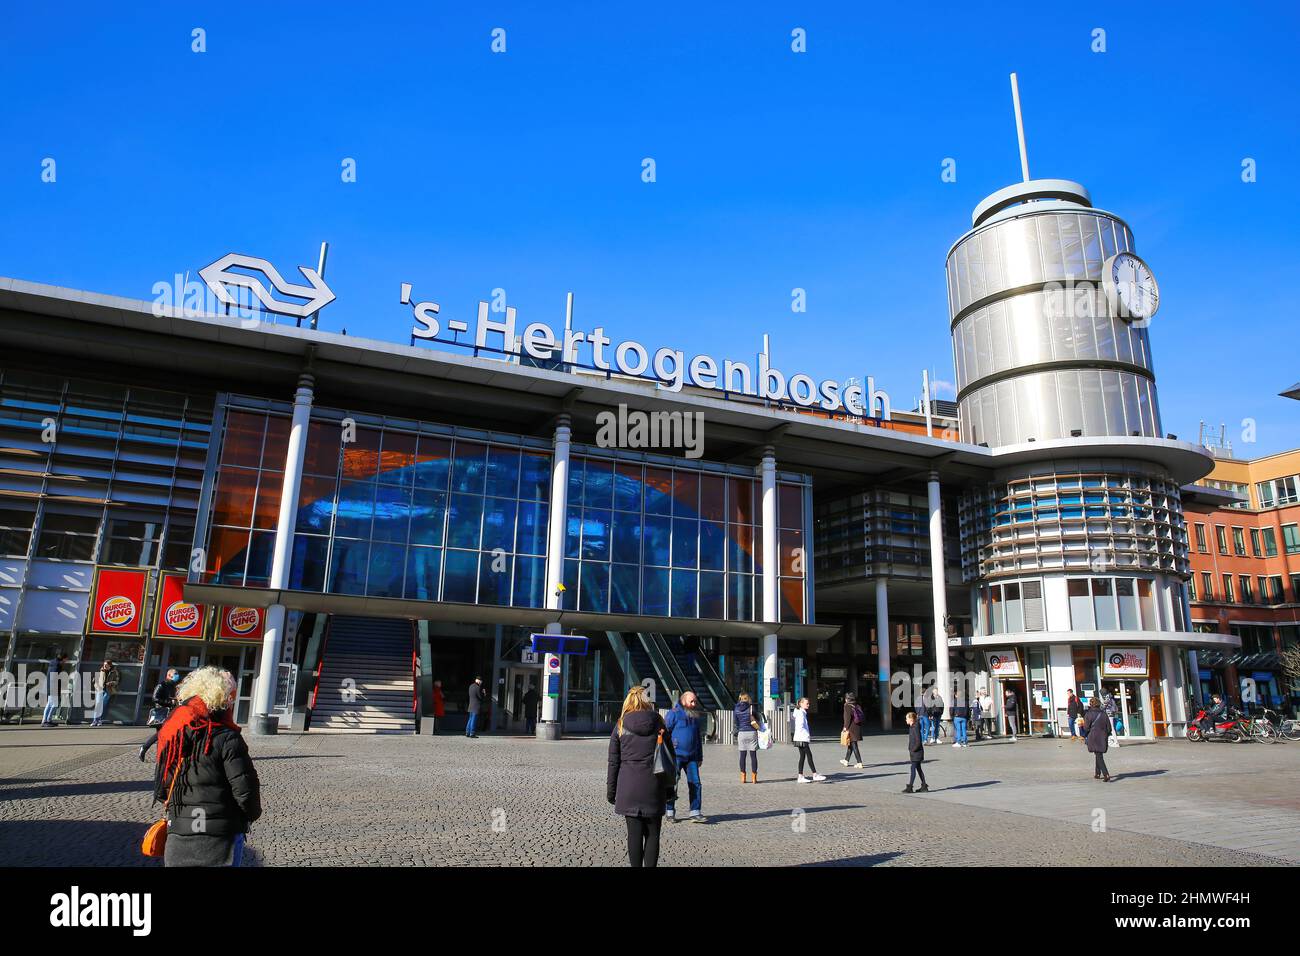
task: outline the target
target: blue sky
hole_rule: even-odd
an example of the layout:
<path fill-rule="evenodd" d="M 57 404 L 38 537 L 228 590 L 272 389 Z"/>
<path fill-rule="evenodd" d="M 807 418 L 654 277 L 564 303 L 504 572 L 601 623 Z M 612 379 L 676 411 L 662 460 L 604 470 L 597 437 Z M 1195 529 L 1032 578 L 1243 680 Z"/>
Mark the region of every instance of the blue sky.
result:
<path fill-rule="evenodd" d="M 0 38 L 0 275 L 149 299 L 153 285 L 236 250 L 270 259 L 284 271 L 314 262 L 322 238 L 332 243 L 327 278 L 339 299 L 322 313 L 323 328 L 405 342 L 411 313 L 397 301 L 401 281 L 472 325 L 475 303 L 502 287 L 522 320 L 562 325 L 565 291 L 575 291 L 578 327 L 604 326 L 610 336 L 744 360 L 771 332 L 776 366 L 832 379 L 868 374 L 910 408 L 924 366 L 952 381 L 943 261 L 982 196 L 1020 179 L 1007 75 L 1019 71 L 1033 176 L 1080 180 L 1099 206 L 1126 218 L 1162 286 L 1162 307 L 1151 329 L 1166 430 L 1194 440 L 1199 419 L 1226 423 L 1239 455 L 1252 457 L 1300 445 L 1300 406 L 1275 394 L 1300 379 L 1295 290 L 1300 274 L 1296 9 L 1201 4 L 961 6 L 850 4 L 235 4 L 13 5 Z M 808 53 L 790 51 L 793 28 L 806 29 Z M 807 289 L 807 312 L 790 311 L 793 288 Z M 206 30 L 207 53 L 191 52 L 193 28 Z M 957 182 L 941 182 L 943 159 L 957 160 Z M 40 181 L 44 158 L 56 159 L 57 182 Z M 506 53 L 491 52 L 492 29 L 506 30 Z M 1254 158 L 1259 181 L 1242 183 L 1241 163 Z M 656 160 L 657 182 L 641 182 L 644 157 Z M 341 182 L 343 159 L 356 160 L 357 182 Z M 1106 53 L 1091 52 L 1093 29 L 1106 30 Z M 1242 419 L 1256 421 L 1255 443 L 1241 441 Z"/>

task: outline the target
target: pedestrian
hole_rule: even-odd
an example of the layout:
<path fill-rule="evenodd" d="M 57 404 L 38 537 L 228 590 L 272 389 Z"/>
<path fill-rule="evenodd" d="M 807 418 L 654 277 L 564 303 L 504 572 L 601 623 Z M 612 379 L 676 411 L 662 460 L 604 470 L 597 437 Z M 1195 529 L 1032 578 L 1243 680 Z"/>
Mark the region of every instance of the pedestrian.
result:
<path fill-rule="evenodd" d="M 862 769 L 863 765 L 859 745 L 862 735 L 863 712 L 858 703 L 857 695 L 851 692 L 846 694 L 843 712 L 843 729 L 841 737 L 846 749 L 845 757 L 839 761 L 842 766 L 849 766 L 849 758 L 853 757 L 855 769 Z"/>
<path fill-rule="evenodd" d="M 793 716 L 793 731 L 791 735 L 792 741 L 798 749 L 799 755 L 798 773 L 796 779 L 797 783 L 818 782 L 825 781 L 826 777 L 816 771 L 811 750 L 811 735 L 808 715 L 811 702 L 806 696 L 797 701 Z M 812 777 L 805 777 L 804 772 L 805 760 Z"/>
<path fill-rule="evenodd" d="M 979 700 L 981 720 L 984 725 L 984 734 L 990 738 L 994 737 L 994 724 L 995 716 L 993 699 L 988 689 L 984 688 L 979 691 Z"/>
<path fill-rule="evenodd" d="M 434 680 L 432 693 L 433 703 L 434 733 L 437 734 L 441 726 L 441 722 L 445 716 L 445 698 L 441 680 Z"/>
<path fill-rule="evenodd" d="M 110 659 L 106 659 L 102 664 L 100 670 L 95 674 L 94 684 L 96 691 L 96 703 L 90 727 L 101 727 L 111 699 L 118 689 L 121 675 L 114 662 Z"/>
<path fill-rule="evenodd" d="M 526 734 L 531 735 L 535 734 L 540 697 L 534 684 L 530 683 L 522 698 L 522 703 L 526 726 Z"/>
<path fill-rule="evenodd" d="M 967 737 L 968 731 L 969 707 L 959 689 L 955 695 L 952 710 L 954 737 L 954 748 L 968 747 Z"/>
<path fill-rule="evenodd" d="M 468 697 L 467 710 L 468 716 L 465 733 L 466 738 L 477 739 L 476 726 L 481 709 L 484 695 L 484 690 L 482 678 L 476 676 L 468 689 Z"/>
<path fill-rule="evenodd" d="M 946 705 L 946 701 L 940 692 L 937 684 L 932 686 L 930 690 L 928 715 L 930 719 L 930 743 L 937 745 L 943 734 L 943 716 Z"/>
<path fill-rule="evenodd" d="M 1082 739 L 1078 722 L 1084 713 L 1085 707 L 1081 699 L 1077 697 L 1072 689 L 1067 690 L 1067 716 L 1070 728 L 1071 740 Z"/>
<path fill-rule="evenodd" d="M 240 866 L 245 836 L 262 811 L 259 780 L 243 736 L 231 717 L 238 687 L 231 673 L 209 665 L 191 672 L 177 687 L 178 704 L 160 731 L 154 790 L 155 801 L 162 801 L 168 825 L 164 854 L 164 866 Z"/>
<path fill-rule="evenodd" d="M 1095 755 L 1095 767 L 1094 778 L 1109 782 L 1110 778 L 1103 756 L 1107 752 L 1112 729 L 1109 716 L 1100 705 L 1098 699 L 1094 697 L 1091 701 L 1084 719 L 1087 750 Z"/>
<path fill-rule="evenodd" d="M 1014 691 L 1008 688 L 1005 693 L 1003 707 L 1007 725 L 1007 732 L 1010 736 L 1012 744 L 1017 742 L 1017 729 L 1018 703 Z"/>
<path fill-rule="evenodd" d="M 707 822 L 702 813 L 702 786 L 700 772 L 704 754 L 703 747 L 707 716 L 694 692 L 688 691 L 681 694 L 678 702 L 665 718 L 665 725 L 670 735 L 676 759 L 679 780 L 682 771 L 686 774 L 689 799 L 689 821 L 701 823 Z M 666 805 L 666 815 L 669 820 L 676 820 L 675 801 L 670 799 Z"/>
<path fill-rule="evenodd" d="M 915 712 L 909 711 L 906 715 L 906 722 L 909 729 L 908 734 L 909 780 L 903 792 L 909 794 L 914 792 L 914 782 L 918 776 L 922 784 L 917 792 L 923 793 L 929 790 L 921 764 L 924 759 L 924 738 Z"/>
<path fill-rule="evenodd" d="M 149 751 L 159 739 L 160 728 L 177 704 L 177 690 L 179 682 L 179 671 L 175 668 L 169 668 L 162 679 L 153 690 L 152 699 L 153 708 L 149 717 L 155 729 L 138 750 L 139 761 L 144 762 Z"/>
<path fill-rule="evenodd" d="M 982 717 L 981 696 L 978 690 L 972 697 L 970 702 L 969 709 L 970 724 L 974 727 L 976 735 L 976 742 L 982 741 Z"/>
<path fill-rule="evenodd" d="M 931 734 L 930 719 L 929 715 L 930 707 L 931 688 L 923 688 L 920 697 L 914 703 L 923 740 L 928 741 Z"/>
<path fill-rule="evenodd" d="M 645 688 L 637 685 L 630 688 L 623 703 L 621 714 L 612 733 L 608 750 L 607 779 L 607 800 L 626 821 L 629 863 L 633 867 L 656 867 L 658 862 L 661 829 L 666 807 L 675 796 L 672 780 L 654 773 L 655 752 L 660 740 L 672 757 L 672 741 Z"/>
<path fill-rule="evenodd" d="M 1118 746 L 1118 733 L 1123 731 L 1123 724 L 1120 714 L 1120 709 L 1112 690 L 1107 689 L 1102 696 L 1101 706 L 1108 718 L 1111 729 L 1110 734 L 1110 740 Z"/>
<path fill-rule="evenodd" d="M 47 727 L 52 726 L 60 706 L 63 679 L 62 672 L 67 660 L 66 653 L 59 651 L 44 662 L 47 667 L 47 700 L 43 711 L 41 727 Z"/>
<path fill-rule="evenodd" d="M 758 734 L 762 721 L 762 715 L 754 708 L 749 694 L 743 691 L 738 697 L 734 712 L 739 758 L 740 780 L 741 784 L 749 782 L 757 783 L 758 761 Z M 748 752 L 752 769 L 752 781 L 747 778 L 745 767 L 746 763 L 746 754 Z"/>

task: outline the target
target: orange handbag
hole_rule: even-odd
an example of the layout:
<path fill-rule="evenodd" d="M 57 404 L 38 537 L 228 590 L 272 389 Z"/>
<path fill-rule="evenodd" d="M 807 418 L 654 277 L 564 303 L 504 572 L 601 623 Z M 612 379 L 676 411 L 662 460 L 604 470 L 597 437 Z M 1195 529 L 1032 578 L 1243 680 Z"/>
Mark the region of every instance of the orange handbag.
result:
<path fill-rule="evenodd" d="M 147 857 L 162 857 L 164 854 L 168 828 L 166 816 L 167 810 L 181 767 L 178 765 L 170 785 L 164 805 L 162 818 L 151 825 L 144 836 L 141 846 L 141 853 Z"/>

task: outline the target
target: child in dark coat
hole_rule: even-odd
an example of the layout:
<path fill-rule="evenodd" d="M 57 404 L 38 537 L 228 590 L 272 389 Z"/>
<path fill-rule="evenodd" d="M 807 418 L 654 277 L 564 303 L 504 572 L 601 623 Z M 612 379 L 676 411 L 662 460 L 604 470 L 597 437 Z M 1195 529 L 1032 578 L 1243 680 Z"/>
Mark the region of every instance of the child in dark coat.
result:
<path fill-rule="evenodd" d="M 909 711 L 906 716 L 906 720 L 909 731 L 908 736 L 908 749 L 910 765 L 909 782 L 902 792 L 907 793 L 919 792 L 923 793 L 929 790 L 922 767 L 922 763 L 924 759 L 924 744 L 920 725 L 914 712 Z M 918 776 L 921 782 L 919 790 L 914 791 L 913 784 Z"/>

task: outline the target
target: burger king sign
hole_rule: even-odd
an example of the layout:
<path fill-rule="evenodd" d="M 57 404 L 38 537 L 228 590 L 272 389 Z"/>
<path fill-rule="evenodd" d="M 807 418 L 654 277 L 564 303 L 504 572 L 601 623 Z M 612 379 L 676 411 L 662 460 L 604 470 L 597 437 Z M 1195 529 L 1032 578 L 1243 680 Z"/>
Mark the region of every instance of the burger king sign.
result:
<path fill-rule="evenodd" d="M 206 607 L 186 600 L 183 593 L 185 574 L 164 574 L 159 588 L 154 635 L 160 637 L 199 640 L 203 640 L 206 615 Z"/>
<path fill-rule="evenodd" d="M 264 631 L 264 609 L 245 607 L 227 607 L 222 609 L 217 637 L 222 640 L 243 641 L 261 641 Z"/>
<path fill-rule="evenodd" d="M 149 576 L 148 569 L 96 568 L 89 609 L 90 622 L 87 630 L 89 634 L 141 637 L 144 631 L 143 611 Z"/>

